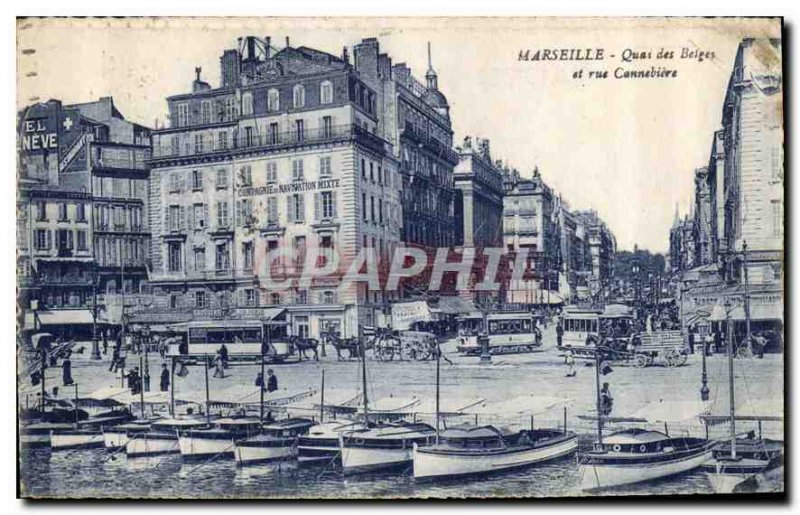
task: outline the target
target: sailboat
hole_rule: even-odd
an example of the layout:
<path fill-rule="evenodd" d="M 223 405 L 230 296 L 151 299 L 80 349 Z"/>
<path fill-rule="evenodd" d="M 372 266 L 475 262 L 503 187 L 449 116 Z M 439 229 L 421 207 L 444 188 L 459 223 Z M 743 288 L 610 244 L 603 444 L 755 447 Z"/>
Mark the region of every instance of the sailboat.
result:
<path fill-rule="evenodd" d="M 591 450 L 578 452 L 578 464 L 581 489 L 590 491 L 654 480 L 689 471 L 699 467 L 711 457 L 713 444 L 710 440 L 685 436 L 670 436 L 668 424 L 672 422 L 683 422 L 698 417 L 708 410 L 707 404 L 700 401 L 662 401 L 650 403 L 628 417 L 613 417 L 602 414 L 600 395 L 600 372 L 602 352 L 597 352 L 595 368 L 596 380 L 596 415 L 584 416 L 578 418 L 597 421 L 597 440 Z M 604 438 L 603 431 L 603 422 L 645 424 L 664 423 L 664 431 L 635 428 L 617 430 Z"/>
<path fill-rule="evenodd" d="M 703 466 L 708 471 L 707 477 L 715 493 L 734 493 L 739 485 L 752 478 L 768 469 L 776 476 L 783 471 L 784 442 L 778 440 L 764 439 L 761 434 L 762 422 L 782 422 L 783 405 L 773 405 L 767 400 L 761 400 L 756 403 L 749 403 L 737 409 L 735 399 L 735 382 L 732 329 L 729 321 L 727 341 L 729 411 L 727 415 L 712 414 L 701 417 L 706 424 L 729 423 L 730 436 L 728 441 L 715 447 L 712 459 Z M 737 435 L 736 421 L 758 421 L 759 433 L 757 437 L 752 431 L 743 435 Z"/>
<path fill-rule="evenodd" d="M 414 445 L 429 445 L 435 442 L 435 429 L 427 424 L 401 420 L 370 426 L 369 409 L 367 390 L 366 361 L 364 349 L 361 348 L 361 356 L 363 403 L 363 417 L 364 429 L 339 433 L 339 443 L 343 474 L 351 474 L 390 469 L 410 465 L 413 459 L 412 453 Z"/>

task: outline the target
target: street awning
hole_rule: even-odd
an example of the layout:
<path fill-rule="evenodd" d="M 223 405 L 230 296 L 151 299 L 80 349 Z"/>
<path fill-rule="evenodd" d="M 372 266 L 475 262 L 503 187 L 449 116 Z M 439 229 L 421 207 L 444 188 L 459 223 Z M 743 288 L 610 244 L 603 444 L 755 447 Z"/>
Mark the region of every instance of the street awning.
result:
<path fill-rule="evenodd" d="M 78 325 L 93 324 L 93 319 L 92 312 L 87 309 L 70 309 L 66 310 L 44 310 L 36 312 L 41 326 L 48 325 Z"/>
<path fill-rule="evenodd" d="M 775 304 L 754 304 L 749 307 L 751 321 L 772 321 L 774 320 L 783 321 L 783 313 L 782 306 Z M 722 321 L 726 320 L 726 311 L 724 306 L 717 304 L 713 308 L 709 320 L 714 321 Z M 730 308 L 730 318 L 735 321 L 742 321 L 746 320 L 745 311 L 743 305 L 737 305 Z"/>
<path fill-rule="evenodd" d="M 440 297 L 438 303 L 437 309 L 444 314 L 466 314 L 475 311 L 475 306 L 461 297 L 453 296 L 451 297 Z"/>

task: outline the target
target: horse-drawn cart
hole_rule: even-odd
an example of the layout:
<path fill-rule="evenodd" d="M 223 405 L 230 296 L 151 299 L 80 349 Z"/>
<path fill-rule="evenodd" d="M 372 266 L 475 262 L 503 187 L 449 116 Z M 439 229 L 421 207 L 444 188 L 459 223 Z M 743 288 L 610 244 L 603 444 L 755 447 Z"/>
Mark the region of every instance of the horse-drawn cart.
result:
<path fill-rule="evenodd" d="M 597 337 L 593 335 L 587 338 L 587 344 L 581 347 L 564 349 L 578 359 L 595 360 L 599 346 L 604 354 L 603 359 L 620 364 L 626 364 L 640 368 L 660 364 L 670 367 L 681 366 L 686 363 L 688 351 L 680 330 L 673 331 L 658 331 L 650 333 L 635 333 L 629 337 L 607 338 L 600 345 Z"/>

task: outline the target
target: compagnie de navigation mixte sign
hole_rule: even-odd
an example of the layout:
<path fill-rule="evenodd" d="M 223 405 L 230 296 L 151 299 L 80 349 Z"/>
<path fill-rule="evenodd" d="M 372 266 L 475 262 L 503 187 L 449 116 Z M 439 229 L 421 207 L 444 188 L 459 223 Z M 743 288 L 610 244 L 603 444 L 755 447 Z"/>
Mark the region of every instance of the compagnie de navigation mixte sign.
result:
<path fill-rule="evenodd" d="M 276 194 L 281 193 L 291 193 L 339 188 L 339 179 L 322 179 L 317 181 L 299 182 L 301 181 L 281 184 L 270 184 L 265 186 L 240 188 L 238 191 L 239 197 L 245 197 Z"/>

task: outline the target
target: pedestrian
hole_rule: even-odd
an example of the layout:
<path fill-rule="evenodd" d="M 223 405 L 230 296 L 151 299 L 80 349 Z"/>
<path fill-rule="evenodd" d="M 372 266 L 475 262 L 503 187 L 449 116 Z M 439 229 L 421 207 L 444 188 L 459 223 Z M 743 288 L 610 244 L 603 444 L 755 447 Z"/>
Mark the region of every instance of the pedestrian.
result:
<path fill-rule="evenodd" d="M 118 368 L 120 355 L 119 346 L 115 344 L 112 354 L 111 362 L 109 368 L 109 372 L 116 372 Z"/>
<path fill-rule="evenodd" d="M 163 363 L 160 378 L 160 391 L 164 392 L 168 391 L 170 383 L 170 375 L 167 364 Z"/>
<path fill-rule="evenodd" d="M 67 354 L 64 359 L 62 363 L 62 381 L 64 386 L 68 386 L 74 384 L 74 381 L 71 374 L 71 362 L 69 354 Z"/>
<path fill-rule="evenodd" d="M 127 375 L 128 383 L 128 387 L 131 391 L 132 394 L 136 394 L 140 393 L 140 380 L 139 371 L 138 367 L 134 367 Z"/>
<path fill-rule="evenodd" d="M 221 353 L 219 353 L 214 357 L 213 363 L 215 370 L 213 376 L 215 378 L 225 378 L 223 361 Z"/>
<path fill-rule="evenodd" d="M 613 408 L 613 398 L 611 394 L 610 389 L 609 383 L 604 382 L 600 393 L 600 407 L 601 415 L 606 415 L 610 414 Z"/>
<path fill-rule="evenodd" d="M 575 359 L 571 352 L 566 357 L 565 361 L 568 367 L 568 371 L 567 372 L 566 377 L 575 377 L 577 373 L 577 370 L 575 366 Z"/>
<path fill-rule="evenodd" d="M 267 374 L 267 391 L 270 392 L 278 390 L 278 380 L 272 369 L 268 369 Z"/>
<path fill-rule="evenodd" d="M 255 382 L 255 386 L 262 387 L 262 390 L 264 386 L 263 375 L 261 372 L 258 372 L 257 375 Z"/>
<path fill-rule="evenodd" d="M 559 349 L 562 345 L 564 329 L 563 328 L 563 322 L 559 321 L 556 326 L 557 346 Z"/>
<path fill-rule="evenodd" d="M 756 343 L 756 348 L 755 350 L 759 359 L 763 359 L 764 354 L 764 350 L 767 344 L 767 340 L 762 333 L 757 333 L 754 339 Z"/>
<path fill-rule="evenodd" d="M 219 350 L 220 358 L 221 356 L 223 366 L 224 368 L 228 368 L 228 358 L 229 358 L 227 346 L 223 343 Z"/>
<path fill-rule="evenodd" d="M 108 342 L 104 335 L 103 342 L 103 355 L 107 355 L 108 351 Z"/>
<path fill-rule="evenodd" d="M 693 326 L 689 326 L 688 331 L 688 340 L 689 350 L 690 354 L 694 354 L 695 338 L 695 329 Z"/>

